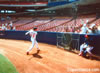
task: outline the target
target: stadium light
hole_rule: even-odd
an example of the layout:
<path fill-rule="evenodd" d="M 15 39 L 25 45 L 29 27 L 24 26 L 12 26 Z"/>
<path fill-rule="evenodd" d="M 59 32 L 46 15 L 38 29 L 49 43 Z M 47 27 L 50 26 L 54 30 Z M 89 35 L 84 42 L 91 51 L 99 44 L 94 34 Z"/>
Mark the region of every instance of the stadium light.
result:
<path fill-rule="evenodd" d="M 8 10 L 1 10 L 0 13 L 16 13 L 16 11 Z"/>
<path fill-rule="evenodd" d="M 33 9 L 28 9 L 25 11 L 34 12 L 37 10 Z"/>

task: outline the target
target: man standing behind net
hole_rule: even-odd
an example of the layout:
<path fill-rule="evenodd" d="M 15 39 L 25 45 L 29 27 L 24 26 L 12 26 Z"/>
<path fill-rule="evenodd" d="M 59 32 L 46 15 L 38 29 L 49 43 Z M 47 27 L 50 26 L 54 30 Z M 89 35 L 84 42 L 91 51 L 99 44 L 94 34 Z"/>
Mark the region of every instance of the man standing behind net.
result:
<path fill-rule="evenodd" d="M 37 29 L 36 27 L 32 29 L 25 33 L 25 35 L 29 34 L 31 37 L 32 44 L 28 50 L 27 50 L 26 54 L 29 55 L 29 51 L 31 51 L 34 46 L 35 45 L 36 45 L 37 51 L 38 53 L 40 50 L 38 46 L 38 42 L 36 41 L 37 31 L 36 33 Z"/>

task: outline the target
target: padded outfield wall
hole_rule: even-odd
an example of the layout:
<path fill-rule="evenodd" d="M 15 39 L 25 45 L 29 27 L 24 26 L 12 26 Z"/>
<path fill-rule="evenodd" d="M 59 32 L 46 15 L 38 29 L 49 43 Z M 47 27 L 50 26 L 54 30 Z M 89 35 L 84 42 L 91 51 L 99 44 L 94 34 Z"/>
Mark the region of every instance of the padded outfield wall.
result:
<path fill-rule="evenodd" d="M 80 34 L 70 33 L 56 32 L 52 32 L 38 31 L 37 40 L 39 42 L 51 44 L 59 46 L 61 46 L 65 47 L 67 44 L 67 46 L 71 46 L 73 48 L 77 48 L 75 49 L 79 50 L 79 46 L 83 43 L 85 38 L 84 35 L 85 34 Z M 9 39 L 24 40 L 28 40 L 29 41 L 30 40 L 30 36 L 28 34 L 26 37 L 25 32 L 28 32 L 26 31 L 0 31 L 0 39 Z M 98 35 L 91 34 L 91 36 L 89 33 L 90 39 L 91 37 L 91 42 L 94 47 L 94 50 L 92 52 L 98 55 L 100 55 L 100 34 Z"/>

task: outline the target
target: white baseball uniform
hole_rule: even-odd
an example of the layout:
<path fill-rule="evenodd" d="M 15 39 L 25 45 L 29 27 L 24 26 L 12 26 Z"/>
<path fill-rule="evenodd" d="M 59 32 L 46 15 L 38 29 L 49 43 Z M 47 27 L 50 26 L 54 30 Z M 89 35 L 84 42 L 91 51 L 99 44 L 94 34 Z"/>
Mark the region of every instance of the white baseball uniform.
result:
<path fill-rule="evenodd" d="M 86 34 L 88 28 L 87 28 L 86 24 L 82 24 L 84 25 L 82 26 L 80 34 Z"/>
<path fill-rule="evenodd" d="M 36 40 L 37 32 L 33 30 L 31 30 L 27 32 L 26 31 L 25 35 L 29 34 L 31 37 L 32 44 L 28 50 L 27 51 L 27 52 L 31 51 L 35 44 L 36 46 L 36 47 L 39 51 L 38 42 Z"/>
<path fill-rule="evenodd" d="M 91 55 L 92 55 L 91 50 L 95 47 L 89 46 L 86 48 L 86 51 Z"/>

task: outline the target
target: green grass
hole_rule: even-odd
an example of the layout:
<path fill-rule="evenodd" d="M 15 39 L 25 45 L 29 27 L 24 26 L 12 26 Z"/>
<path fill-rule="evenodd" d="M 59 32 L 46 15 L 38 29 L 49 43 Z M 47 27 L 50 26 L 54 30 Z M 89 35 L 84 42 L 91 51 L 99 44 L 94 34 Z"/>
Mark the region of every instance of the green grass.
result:
<path fill-rule="evenodd" d="M 15 67 L 14 66 L 7 58 L 0 54 L 0 73 L 18 73 Z"/>

